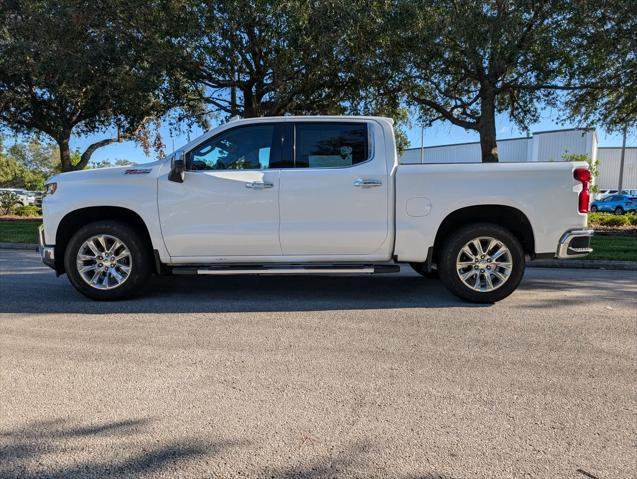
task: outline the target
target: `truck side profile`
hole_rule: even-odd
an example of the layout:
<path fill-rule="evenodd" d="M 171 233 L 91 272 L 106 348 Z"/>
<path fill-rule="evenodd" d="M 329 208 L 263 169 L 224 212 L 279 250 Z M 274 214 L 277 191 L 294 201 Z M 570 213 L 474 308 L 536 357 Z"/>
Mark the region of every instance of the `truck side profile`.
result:
<path fill-rule="evenodd" d="M 288 117 L 233 120 L 201 136 L 162 160 L 133 167 L 88 170 L 61 174 L 49 179 L 43 205 L 44 222 L 40 232 L 40 253 L 45 264 L 66 275 L 77 290 L 95 300 L 119 300 L 141 293 L 151 274 L 227 275 L 232 274 L 367 274 L 396 272 L 406 263 L 423 275 L 437 271 L 444 284 L 456 295 L 471 302 L 497 302 L 513 292 L 523 277 L 526 257 L 578 257 L 589 253 L 592 232 L 586 228 L 590 175 L 585 162 L 399 165 L 391 119 L 376 117 Z"/>

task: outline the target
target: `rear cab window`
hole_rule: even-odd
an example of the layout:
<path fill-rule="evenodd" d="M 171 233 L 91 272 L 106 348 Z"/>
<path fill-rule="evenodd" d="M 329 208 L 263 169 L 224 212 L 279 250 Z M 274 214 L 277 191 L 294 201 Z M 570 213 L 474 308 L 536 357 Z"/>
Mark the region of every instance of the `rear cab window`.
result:
<path fill-rule="evenodd" d="M 359 122 L 297 122 L 295 126 L 296 151 L 294 168 L 337 168 L 350 167 L 368 160 L 370 156 L 370 145 L 367 123 Z"/>

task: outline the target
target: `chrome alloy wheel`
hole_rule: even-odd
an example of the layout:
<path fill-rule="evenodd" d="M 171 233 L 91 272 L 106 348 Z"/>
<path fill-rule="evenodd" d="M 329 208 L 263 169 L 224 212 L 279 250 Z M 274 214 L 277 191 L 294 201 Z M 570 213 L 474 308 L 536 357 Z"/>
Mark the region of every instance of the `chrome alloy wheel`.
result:
<path fill-rule="evenodd" d="M 129 278 L 132 267 L 132 256 L 127 246 L 119 239 L 110 235 L 97 235 L 91 237 L 82 244 L 78 251 L 76 260 L 77 270 L 84 281 L 92 287 L 101 290 L 109 290 L 120 286 Z"/>
<path fill-rule="evenodd" d="M 498 289 L 509 279 L 512 271 L 512 256 L 510 250 L 500 241 L 492 237 L 478 237 L 466 243 L 460 251 L 457 257 L 456 264 L 457 273 L 463 283 L 471 289 L 481 292 L 488 292 Z"/>

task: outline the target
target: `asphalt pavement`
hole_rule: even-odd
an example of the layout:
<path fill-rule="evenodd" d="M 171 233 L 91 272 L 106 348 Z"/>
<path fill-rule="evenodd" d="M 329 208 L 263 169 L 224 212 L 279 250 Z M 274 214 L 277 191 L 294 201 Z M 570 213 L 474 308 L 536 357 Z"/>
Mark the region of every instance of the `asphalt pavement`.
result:
<path fill-rule="evenodd" d="M 410 272 L 370 277 L 278 277 L 154 278 L 145 297 L 124 302 L 96 303 L 75 293 L 65 277 L 57 278 L 32 252 L 0 250 L 0 477 L 37 478 L 168 477 L 199 478 L 267 477 L 308 479 L 334 477 L 434 479 L 465 478 L 633 478 L 637 470 L 637 271 L 528 269 L 520 289 L 505 301 L 489 306 L 470 305 L 457 300 L 438 283 Z"/>

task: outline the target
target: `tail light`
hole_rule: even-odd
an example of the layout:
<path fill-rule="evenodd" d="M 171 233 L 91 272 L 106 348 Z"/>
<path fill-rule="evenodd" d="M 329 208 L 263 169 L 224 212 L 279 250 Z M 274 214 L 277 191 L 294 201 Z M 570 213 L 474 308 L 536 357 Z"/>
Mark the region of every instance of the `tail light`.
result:
<path fill-rule="evenodd" d="M 589 211 L 590 197 L 590 191 L 589 187 L 592 176 L 589 170 L 585 168 L 576 168 L 574 171 L 574 178 L 582 183 L 582 189 L 579 195 L 579 199 L 578 208 L 580 213 L 586 213 Z"/>

